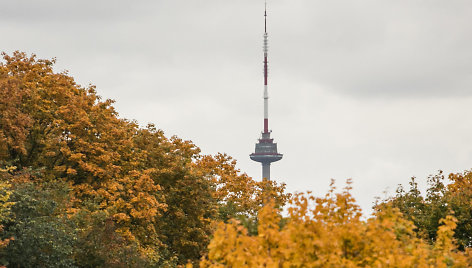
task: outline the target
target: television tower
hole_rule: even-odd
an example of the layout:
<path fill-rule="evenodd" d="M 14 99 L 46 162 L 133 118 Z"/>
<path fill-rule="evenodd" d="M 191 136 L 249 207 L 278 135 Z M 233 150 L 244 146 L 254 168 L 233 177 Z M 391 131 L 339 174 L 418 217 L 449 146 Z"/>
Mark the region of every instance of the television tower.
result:
<path fill-rule="evenodd" d="M 268 44 L 267 21 L 267 15 L 266 8 L 265 6 L 264 19 L 264 33 L 263 37 L 264 67 L 264 90 L 263 94 L 264 104 L 264 129 L 261 136 L 255 146 L 255 153 L 250 154 L 250 158 L 255 161 L 262 163 L 262 177 L 265 178 L 270 179 L 270 166 L 272 162 L 278 161 L 282 159 L 283 155 L 277 152 L 277 145 L 270 136 L 271 132 L 268 127 L 268 61 Z"/>

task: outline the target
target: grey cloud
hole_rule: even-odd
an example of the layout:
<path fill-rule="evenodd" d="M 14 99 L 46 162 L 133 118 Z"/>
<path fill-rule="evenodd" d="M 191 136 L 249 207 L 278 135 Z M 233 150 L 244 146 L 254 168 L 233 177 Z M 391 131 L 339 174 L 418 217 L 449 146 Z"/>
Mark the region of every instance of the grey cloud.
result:
<path fill-rule="evenodd" d="M 388 186 L 392 189 L 399 183 L 406 183 L 411 175 L 424 177 L 438 169 L 456 172 L 470 167 L 472 152 L 467 144 L 472 134 L 472 125 L 464 115 L 470 114 L 472 61 L 470 26 L 472 7 L 468 1 L 448 0 L 404 0 L 392 1 L 370 0 L 269 0 L 269 62 L 270 126 L 285 160 L 273 165 L 273 176 L 286 182 L 290 191 L 309 189 L 323 195 L 331 177 L 341 180 L 353 176 L 360 203 L 365 207 Z M 116 107 L 122 117 L 138 120 L 142 125 L 152 121 L 169 135 L 175 134 L 194 141 L 205 153 L 226 152 L 237 159 L 242 170 L 257 178 L 261 167 L 248 158 L 261 129 L 262 111 L 262 62 L 263 0 L 219 0 L 99 1 L 19 0 L 3 1 L 0 16 L 1 49 L 10 52 L 17 49 L 45 58 L 58 57 L 57 71 L 68 69 L 81 85 L 96 84 L 100 96 L 117 100 Z"/>
<path fill-rule="evenodd" d="M 146 4 L 153 3 L 146 1 L 125 1 L 121 0 L 111 1 L 75 0 L 62 1 L 48 0 L 37 1 L 33 0 L 17 0 L 15 1 L 3 1 L 0 13 L 2 20 L 11 20 L 20 23 L 26 23 L 30 22 L 39 23 L 43 23 L 58 22 L 62 23 L 94 21 L 105 21 L 135 19 L 137 15 L 152 11 L 146 8 Z"/>
<path fill-rule="evenodd" d="M 302 12 L 290 23 L 279 23 L 284 32 L 278 32 L 276 43 L 281 44 L 284 40 L 283 47 L 273 53 L 287 73 L 310 78 L 314 81 L 340 93 L 358 97 L 436 97 L 472 95 L 472 53 L 469 49 L 472 45 L 472 37 L 469 32 L 469 19 L 472 15 L 472 5 L 464 1 L 427 1 L 317 1 L 307 2 L 297 11 Z M 279 8 L 279 14 L 289 8 L 289 3 Z"/>

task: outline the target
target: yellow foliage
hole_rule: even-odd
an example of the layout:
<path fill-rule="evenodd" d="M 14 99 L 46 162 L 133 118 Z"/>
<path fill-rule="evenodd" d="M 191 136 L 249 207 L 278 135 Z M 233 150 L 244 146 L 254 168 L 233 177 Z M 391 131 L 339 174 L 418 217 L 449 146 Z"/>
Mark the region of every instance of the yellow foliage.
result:
<path fill-rule="evenodd" d="M 4 222 L 11 218 L 10 211 L 11 206 L 15 203 L 9 201 L 10 195 L 12 194 L 11 185 L 7 182 L 9 177 L 10 177 L 8 173 L 15 170 L 17 168 L 9 166 L 5 168 L 0 168 L 0 222 Z M 0 241 L 0 249 L 6 247 L 13 238 L 8 238 Z M 0 225 L 0 235 L 3 231 L 3 227 L 4 226 Z"/>
<path fill-rule="evenodd" d="M 273 201 L 259 211 L 258 235 L 250 236 L 246 229 L 235 221 L 226 224 L 220 223 L 209 246 L 209 253 L 200 263 L 201 267 L 466 267 L 472 264 L 472 257 L 469 252 L 461 252 L 457 250 L 452 236 L 455 227 L 454 218 L 450 216 L 443 220 L 438 233 L 438 241 L 432 246 L 416 236 L 413 223 L 403 218 L 399 211 L 389 206 L 382 207 L 370 218 L 364 221 L 360 210 L 350 193 L 350 182 L 342 193 L 335 193 L 334 185 L 326 196 L 319 198 L 309 195 L 295 195 L 290 202 L 289 215 L 286 225 L 280 228 L 281 219 L 280 211 L 274 208 Z"/>

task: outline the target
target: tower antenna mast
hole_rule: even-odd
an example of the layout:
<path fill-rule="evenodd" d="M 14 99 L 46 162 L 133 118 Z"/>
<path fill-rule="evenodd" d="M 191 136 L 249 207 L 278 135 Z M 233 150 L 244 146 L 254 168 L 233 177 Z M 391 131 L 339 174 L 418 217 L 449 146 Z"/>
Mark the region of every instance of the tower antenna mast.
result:
<path fill-rule="evenodd" d="M 264 17 L 264 25 L 265 27 L 264 26 L 265 31 L 263 32 L 267 33 L 267 18 L 266 20 L 267 16 L 267 2 L 265 2 L 265 6 L 264 15 L 265 19 Z"/>
<path fill-rule="evenodd" d="M 264 89 L 263 93 L 264 105 L 264 125 L 262 135 L 255 147 L 255 152 L 250 155 L 250 158 L 255 161 L 262 163 L 262 177 L 265 178 L 270 179 L 270 164 L 273 162 L 278 161 L 282 159 L 283 155 L 277 152 L 277 145 L 270 136 L 271 131 L 269 131 L 268 124 L 268 80 L 268 44 L 267 21 L 267 2 L 265 2 L 264 19 L 263 51 L 264 55 Z"/>

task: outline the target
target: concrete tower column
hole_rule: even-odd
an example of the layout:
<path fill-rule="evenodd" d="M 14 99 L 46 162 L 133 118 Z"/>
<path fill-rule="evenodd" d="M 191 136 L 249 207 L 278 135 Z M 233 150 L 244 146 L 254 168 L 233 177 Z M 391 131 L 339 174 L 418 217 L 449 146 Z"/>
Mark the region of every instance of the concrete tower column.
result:
<path fill-rule="evenodd" d="M 270 163 L 262 163 L 262 178 L 265 178 L 270 180 Z"/>

